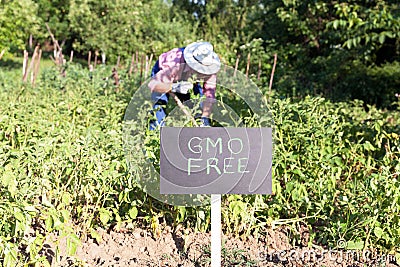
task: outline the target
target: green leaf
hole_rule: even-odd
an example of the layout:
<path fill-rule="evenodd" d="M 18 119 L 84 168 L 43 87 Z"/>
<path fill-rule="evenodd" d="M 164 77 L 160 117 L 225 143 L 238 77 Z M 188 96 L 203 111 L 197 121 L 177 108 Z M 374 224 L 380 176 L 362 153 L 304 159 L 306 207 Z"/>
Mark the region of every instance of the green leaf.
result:
<path fill-rule="evenodd" d="M 351 44 L 352 46 L 351 39 L 350 39 L 348 40 L 344 43 L 344 46 L 347 46 L 348 49 L 351 49 Z"/>
<path fill-rule="evenodd" d="M 366 141 L 363 145 L 364 149 L 367 151 L 375 151 L 375 147 L 368 141 Z"/>
<path fill-rule="evenodd" d="M 396 253 L 395 256 L 395 257 L 397 264 L 400 264 L 400 253 Z"/>
<path fill-rule="evenodd" d="M 90 233 L 91 237 L 95 239 L 98 244 L 100 244 L 102 242 L 102 238 L 100 234 L 96 231 L 94 229 L 90 229 Z"/>
<path fill-rule="evenodd" d="M 25 217 L 23 213 L 19 210 L 14 209 L 14 215 L 17 220 L 21 222 L 24 222 L 25 221 Z"/>
<path fill-rule="evenodd" d="M 336 29 L 338 28 L 339 24 L 339 20 L 335 20 L 333 23 L 333 28 Z"/>
<path fill-rule="evenodd" d="M 377 190 L 377 188 L 376 183 L 374 179 L 371 179 L 370 182 L 370 186 L 372 190 L 372 191 L 376 192 Z"/>
<path fill-rule="evenodd" d="M 134 218 L 135 220 L 138 214 L 138 210 L 136 206 L 134 206 L 129 210 L 129 214 L 130 218 L 134 220 Z"/>
<path fill-rule="evenodd" d="M 51 216 L 53 221 L 53 225 L 54 229 L 59 230 L 65 225 L 61 222 L 59 215 L 58 217 L 58 214 L 54 213 L 56 214 L 52 214 Z"/>
<path fill-rule="evenodd" d="M 64 222 L 68 222 L 70 219 L 70 212 L 67 210 L 62 210 L 61 213 L 62 217 L 62 221 Z"/>
<path fill-rule="evenodd" d="M 33 206 L 25 206 L 24 208 L 26 211 L 36 213 L 37 211 L 37 209 Z"/>
<path fill-rule="evenodd" d="M 46 230 L 50 232 L 51 231 L 52 231 L 54 224 L 53 219 L 51 215 L 48 215 L 48 216 L 45 221 Z"/>
<path fill-rule="evenodd" d="M 75 234 L 71 233 L 68 235 L 67 236 L 67 254 L 71 256 L 75 255 L 79 244 L 80 244 L 80 240 Z"/>
<path fill-rule="evenodd" d="M 118 200 L 119 202 L 123 202 L 122 201 L 125 195 L 125 193 L 126 192 L 122 191 L 119 193 Z"/>
<path fill-rule="evenodd" d="M 176 217 L 176 222 L 178 222 L 179 223 L 184 221 L 186 213 L 186 207 L 182 206 L 178 206 L 180 207 L 177 207 L 178 213 Z"/>
<path fill-rule="evenodd" d="M 357 47 L 358 43 L 357 45 L 357 39 L 355 38 L 350 39 L 352 40 L 352 43 L 354 47 Z"/>
<path fill-rule="evenodd" d="M 103 225 L 107 225 L 107 223 L 108 223 L 110 219 L 110 215 L 108 211 L 104 209 L 100 210 L 100 221 L 101 221 Z"/>
<path fill-rule="evenodd" d="M 341 157 L 337 156 L 333 158 L 334 161 L 337 166 L 343 166 L 342 160 Z"/>
<path fill-rule="evenodd" d="M 383 229 L 379 227 L 375 227 L 374 229 L 374 233 L 376 237 L 381 238 L 384 233 Z"/>
<path fill-rule="evenodd" d="M 113 208 L 113 215 L 115 216 L 115 220 L 119 222 L 123 221 L 122 220 L 119 214 L 119 211 L 115 208 Z"/>
<path fill-rule="evenodd" d="M 386 32 L 388 31 L 384 32 L 387 37 L 390 38 L 394 38 L 395 36 L 396 35 L 392 32 Z"/>
<path fill-rule="evenodd" d="M 16 266 L 17 260 L 17 248 L 14 244 L 8 243 L 6 243 L 5 248 L 3 254 L 4 254 L 3 265 L 5 267 L 12 267 Z"/>
<path fill-rule="evenodd" d="M 202 210 L 201 209 L 198 213 L 198 217 L 202 220 L 204 221 L 205 219 L 205 212 Z"/>
<path fill-rule="evenodd" d="M 10 183 L 15 177 L 13 177 L 12 171 L 10 171 L 9 172 L 8 167 L 5 172 L 1 175 L 1 179 L 0 180 L 4 187 L 7 187 Z"/>
<path fill-rule="evenodd" d="M 229 207 L 233 214 L 233 217 L 236 218 L 242 216 L 242 213 L 245 209 L 245 203 L 241 201 L 234 201 L 229 204 Z"/>
<path fill-rule="evenodd" d="M 63 204 L 68 205 L 71 203 L 71 199 L 72 199 L 70 194 L 67 192 L 65 192 L 62 196 L 62 202 Z"/>
<path fill-rule="evenodd" d="M 385 41 L 386 35 L 383 33 L 382 32 L 379 36 L 379 41 L 382 45 Z"/>
<path fill-rule="evenodd" d="M 364 247 L 364 242 L 362 241 L 348 241 L 346 247 L 346 249 L 353 250 L 362 250 Z"/>

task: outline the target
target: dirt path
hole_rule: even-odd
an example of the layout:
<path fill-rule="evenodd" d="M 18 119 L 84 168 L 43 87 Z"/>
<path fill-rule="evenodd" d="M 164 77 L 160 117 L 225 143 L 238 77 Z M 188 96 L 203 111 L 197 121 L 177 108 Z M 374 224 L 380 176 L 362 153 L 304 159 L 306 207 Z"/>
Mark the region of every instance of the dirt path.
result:
<path fill-rule="evenodd" d="M 62 267 L 81 266 L 123 267 L 140 266 L 179 266 L 183 267 L 192 266 L 210 266 L 210 253 L 209 249 L 210 239 L 210 233 L 185 233 L 181 230 L 175 232 L 166 226 L 158 239 L 154 239 L 150 233 L 139 228 L 129 232 L 107 232 L 103 230 L 97 230 L 103 240 L 99 243 L 90 238 L 80 246 L 75 257 L 62 257 L 61 262 L 53 265 Z M 380 257 L 376 255 L 353 251 L 328 251 L 315 248 L 311 249 L 304 247 L 291 247 L 284 228 L 276 231 L 271 230 L 266 238 L 258 240 L 252 238 L 245 240 L 238 238 L 223 236 L 223 266 L 311 266 L 340 267 L 377 266 L 398 267 L 393 256 Z M 65 242 L 61 242 L 60 251 L 62 256 L 65 249 Z"/>

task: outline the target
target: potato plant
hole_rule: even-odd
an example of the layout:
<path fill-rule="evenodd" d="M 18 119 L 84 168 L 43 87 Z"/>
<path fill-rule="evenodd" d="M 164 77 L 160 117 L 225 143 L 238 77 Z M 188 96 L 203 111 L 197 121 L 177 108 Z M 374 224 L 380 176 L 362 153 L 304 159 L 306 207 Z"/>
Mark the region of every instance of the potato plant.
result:
<path fill-rule="evenodd" d="M 174 225 L 180 224 L 201 231 L 209 231 L 210 213 L 209 207 L 189 208 L 168 206 L 153 199 L 141 191 L 137 183 L 137 170 L 129 170 L 126 164 L 122 138 L 122 124 L 124 112 L 134 91 L 138 86 L 137 77 L 128 77 L 122 74 L 121 88 L 115 88 L 111 79 L 105 79 L 111 72 L 109 67 L 99 66 L 92 74 L 77 65 L 68 65 L 66 77 L 60 77 L 58 69 L 50 68 L 43 71 L 35 87 L 19 82 L 20 78 L 16 71 L 0 71 L 0 220 L 0 262 L 5 266 L 49 265 L 41 250 L 51 233 L 67 237 L 69 254 L 74 254 L 79 242 L 88 235 L 100 240 L 95 228 L 102 227 L 110 229 L 148 227 L 157 238 L 162 223 Z M 223 201 L 223 230 L 236 236 L 263 235 L 267 227 L 291 226 L 294 244 L 299 239 L 299 226 L 305 226 L 310 232 L 309 244 L 336 247 L 339 238 L 347 241 L 347 249 L 375 248 L 393 254 L 399 253 L 400 223 L 398 217 L 400 206 L 400 110 L 380 110 L 370 105 L 367 112 L 360 101 L 334 103 L 320 97 L 309 97 L 302 99 L 281 99 L 270 94 L 268 102 L 275 121 L 274 135 L 273 194 L 269 196 L 251 195 L 227 195 Z M 229 95 L 218 95 L 238 112 L 248 126 L 255 126 L 257 122 L 244 104 Z M 156 154 L 158 141 L 156 136 L 149 136 L 146 149 L 155 162 L 159 159 Z"/>

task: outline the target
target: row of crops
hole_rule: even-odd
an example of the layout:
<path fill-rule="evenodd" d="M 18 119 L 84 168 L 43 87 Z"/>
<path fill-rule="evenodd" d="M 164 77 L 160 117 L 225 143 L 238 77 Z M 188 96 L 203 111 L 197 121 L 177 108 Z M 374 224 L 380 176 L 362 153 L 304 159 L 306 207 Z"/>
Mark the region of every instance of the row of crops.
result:
<path fill-rule="evenodd" d="M 141 191 L 136 182 L 137 177 L 128 170 L 124 156 L 122 128 L 124 112 L 137 85 L 135 77 L 121 76 L 121 85 L 116 89 L 111 80 L 105 79 L 112 71 L 106 67 L 100 67 L 91 73 L 77 65 L 68 65 L 66 78 L 61 76 L 56 68 L 44 69 L 34 87 L 20 82 L 19 71 L 0 69 L 0 262 L 7 266 L 42 263 L 49 265 L 41 252 L 49 234 L 66 235 L 69 253 L 73 254 L 82 239 L 88 236 L 98 239 L 97 226 L 109 229 L 145 227 L 156 235 L 163 224 L 175 225 L 180 224 L 201 231 L 210 229 L 210 211 L 208 207 L 190 208 L 168 206 L 153 199 Z M 228 195 L 223 198 L 223 228 L 229 235 L 264 235 L 266 228 L 289 225 L 295 237 L 300 226 L 308 228 L 310 235 L 309 243 L 335 247 L 339 238 L 347 241 L 347 249 L 373 248 L 400 256 L 400 180 L 400 110 L 379 110 L 372 106 L 366 107 L 359 101 L 334 103 L 318 97 L 293 100 L 280 96 L 276 92 L 268 98 L 275 122 L 274 145 L 273 194 L 269 196 L 249 195 Z"/>

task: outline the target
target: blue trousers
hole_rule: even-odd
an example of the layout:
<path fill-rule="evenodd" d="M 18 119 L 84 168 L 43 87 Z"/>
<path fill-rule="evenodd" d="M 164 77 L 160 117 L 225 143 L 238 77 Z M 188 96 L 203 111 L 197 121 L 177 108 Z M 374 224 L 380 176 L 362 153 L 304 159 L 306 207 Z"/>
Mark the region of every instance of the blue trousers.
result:
<path fill-rule="evenodd" d="M 157 128 L 157 127 L 164 126 L 164 120 L 167 115 L 165 108 L 165 107 L 168 103 L 169 99 L 169 94 L 165 93 L 152 92 L 151 97 L 151 98 L 153 105 L 153 109 L 152 114 L 156 116 L 155 117 L 154 119 L 150 121 L 150 130 L 153 130 Z M 174 94 L 183 102 L 190 100 L 190 93 L 186 94 L 182 94 L 176 93 Z M 198 95 L 203 96 L 202 88 L 199 84 L 195 84 L 193 90 L 195 95 Z"/>

